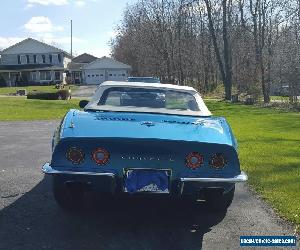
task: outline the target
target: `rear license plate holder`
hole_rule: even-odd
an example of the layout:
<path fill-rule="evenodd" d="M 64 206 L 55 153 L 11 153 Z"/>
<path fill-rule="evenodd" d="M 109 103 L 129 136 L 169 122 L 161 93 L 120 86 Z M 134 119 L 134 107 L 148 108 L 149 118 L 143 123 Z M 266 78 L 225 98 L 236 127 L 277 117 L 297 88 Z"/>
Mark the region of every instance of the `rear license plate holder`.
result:
<path fill-rule="evenodd" d="M 124 180 L 123 191 L 129 193 L 151 193 L 170 194 L 170 182 L 171 170 L 167 169 L 135 169 L 129 168 L 124 170 Z"/>

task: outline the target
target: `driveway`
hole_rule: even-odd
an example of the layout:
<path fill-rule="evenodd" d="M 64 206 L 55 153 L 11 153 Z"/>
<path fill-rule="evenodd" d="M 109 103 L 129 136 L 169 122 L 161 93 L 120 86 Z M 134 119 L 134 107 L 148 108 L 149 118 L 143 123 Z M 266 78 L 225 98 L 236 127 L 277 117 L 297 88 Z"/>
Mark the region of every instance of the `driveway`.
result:
<path fill-rule="evenodd" d="M 140 249 L 239 249 L 239 236 L 244 235 L 293 235 L 293 229 L 276 216 L 269 207 L 249 191 L 247 185 L 242 184 L 237 186 L 236 193 L 233 203 L 226 213 L 214 213 L 207 211 L 201 203 L 196 206 L 187 206 L 183 204 L 175 206 L 158 199 L 116 201 L 108 204 L 90 202 L 86 209 L 78 213 L 65 213 L 56 205 L 51 192 L 51 179 L 44 177 L 41 171 L 41 165 L 50 159 L 50 138 L 59 121 L 39 121 L 35 122 L 0 122 L 0 249 L 31 249 Z"/>
<path fill-rule="evenodd" d="M 99 85 L 90 85 L 86 86 L 86 85 L 84 86 L 80 86 L 75 90 L 72 92 L 72 97 L 81 98 L 81 99 L 86 98 L 91 98 L 93 95 L 98 86 Z"/>

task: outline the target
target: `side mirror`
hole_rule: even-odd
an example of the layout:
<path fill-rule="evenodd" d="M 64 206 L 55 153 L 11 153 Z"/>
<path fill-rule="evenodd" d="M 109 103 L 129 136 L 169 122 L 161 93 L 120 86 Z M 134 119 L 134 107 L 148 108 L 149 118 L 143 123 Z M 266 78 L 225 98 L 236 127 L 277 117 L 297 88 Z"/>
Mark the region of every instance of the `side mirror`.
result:
<path fill-rule="evenodd" d="M 81 100 L 79 103 L 79 107 L 83 109 L 84 107 L 85 109 L 85 106 L 90 102 L 87 100 Z"/>

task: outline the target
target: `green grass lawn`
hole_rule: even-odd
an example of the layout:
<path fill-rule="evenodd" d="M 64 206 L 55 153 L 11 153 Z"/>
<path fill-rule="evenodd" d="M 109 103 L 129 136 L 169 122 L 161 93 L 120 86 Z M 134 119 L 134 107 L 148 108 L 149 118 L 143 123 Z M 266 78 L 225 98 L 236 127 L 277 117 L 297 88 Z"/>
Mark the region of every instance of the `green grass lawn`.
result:
<path fill-rule="evenodd" d="M 56 89 L 54 85 L 50 85 L 52 86 L 36 86 L 18 87 L 0 87 L 0 95 L 14 94 L 19 89 L 26 89 L 28 93 L 35 90 L 45 92 L 55 92 L 59 90 L 57 89 Z M 76 86 L 72 86 L 71 84 L 71 91 L 79 87 Z M 67 89 L 69 86 L 68 84 Z"/>
<path fill-rule="evenodd" d="M 299 231 L 300 219 L 300 113 L 286 112 L 276 110 L 268 108 L 259 108 L 236 104 L 235 105 L 222 102 L 207 101 L 208 108 L 216 115 L 220 115 L 227 118 L 239 143 L 239 153 L 242 169 L 248 173 L 250 185 L 254 187 L 256 191 L 276 209 L 279 214 L 296 224 Z"/>
<path fill-rule="evenodd" d="M 1 105 L 0 114 L 0 121 L 7 120 L 5 121 L 12 120 L 42 120 L 57 119 L 61 119 L 67 111 L 71 108 L 79 108 L 78 104 L 80 100 L 79 99 L 63 100 L 29 100 L 24 97 L 0 97 L 0 107 Z"/>
<path fill-rule="evenodd" d="M 285 96 L 270 96 L 270 100 L 273 101 L 290 102 L 289 101 L 289 97 Z"/>
<path fill-rule="evenodd" d="M 250 185 L 254 187 L 257 192 L 278 211 L 278 213 L 298 225 L 300 225 L 300 113 L 282 111 L 269 108 L 262 108 L 207 100 L 206 102 L 209 108 L 214 114 L 226 117 L 230 124 L 239 143 L 239 152 L 242 169 L 248 173 Z M 79 99 L 74 99 L 65 101 L 28 100 L 22 97 L 2 97 L 0 100 L 0 120 L 27 120 L 60 119 L 71 108 L 78 108 Z"/>

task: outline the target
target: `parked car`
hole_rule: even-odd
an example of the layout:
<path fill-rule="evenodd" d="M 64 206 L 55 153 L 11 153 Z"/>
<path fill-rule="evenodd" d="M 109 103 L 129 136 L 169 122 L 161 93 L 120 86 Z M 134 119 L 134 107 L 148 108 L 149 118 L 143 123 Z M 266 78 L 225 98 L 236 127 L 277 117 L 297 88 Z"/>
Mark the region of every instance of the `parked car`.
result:
<path fill-rule="evenodd" d="M 156 77 L 128 77 L 127 80 L 129 82 L 138 82 L 153 83 L 160 83 L 160 79 Z"/>
<path fill-rule="evenodd" d="M 154 193 L 159 193 L 167 196 L 181 198 L 185 197 L 204 198 L 212 209 L 219 210 L 226 210 L 231 203 L 234 196 L 235 183 L 247 181 L 247 175 L 241 171 L 237 150 L 237 142 L 227 121 L 221 117 L 214 117 L 208 109 L 199 94 L 194 88 L 167 84 L 118 82 L 105 82 L 98 87 L 91 101 L 81 101 L 80 106 L 83 110 L 72 109 L 67 113 L 54 135 L 52 143 L 53 147 L 52 160 L 41 168 L 45 174 L 52 175 L 54 196 L 59 205 L 65 208 L 73 208 L 75 202 L 81 200 L 88 192 L 95 191 L 105 194 L 122 195 L 133 195 L 139 193 L 150 195 Z"/>

